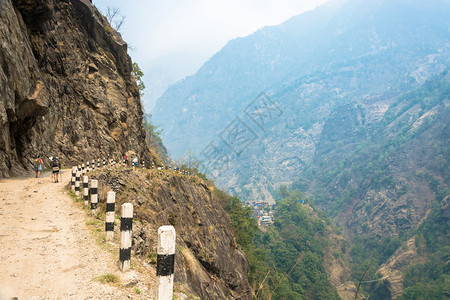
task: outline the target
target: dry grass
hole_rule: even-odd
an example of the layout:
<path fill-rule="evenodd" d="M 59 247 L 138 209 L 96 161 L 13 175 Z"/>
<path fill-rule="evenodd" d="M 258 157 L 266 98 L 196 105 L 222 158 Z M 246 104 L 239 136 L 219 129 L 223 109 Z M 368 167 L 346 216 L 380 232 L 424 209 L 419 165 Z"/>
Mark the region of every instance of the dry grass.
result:
<path fill-rule="evenodd" d="M 120 279 L 117 275 L 110 273 L 93 278 L 95 279 L 92 280 L 105 284 L 109 284 L 116 285 L 120 283 Z"/>

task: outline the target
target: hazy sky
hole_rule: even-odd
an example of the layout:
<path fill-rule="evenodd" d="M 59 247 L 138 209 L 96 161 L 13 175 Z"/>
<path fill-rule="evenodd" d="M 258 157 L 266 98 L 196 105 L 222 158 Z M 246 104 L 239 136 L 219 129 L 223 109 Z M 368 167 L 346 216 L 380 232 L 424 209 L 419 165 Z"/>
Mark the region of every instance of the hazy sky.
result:
<path fill-rule="evenodd" d="M 126 18 L 121 31 L 125 40 L 136 49 L 131 53 L 134 60 L 142 64 L 146 64 L 153 59 L 171 52 L 182 51 L 188 51 L 211 55 L 218 51 L 230 40 L 236 37 L 247 35 L 266 25 L 276 25 L 286 20 L 290 17 L 312 8 L 327 1 L 324 0 L 175 0 L 93 0 L 94 4 L 104 13 L 106 6 L 118 7 Z"/>
<path fill-rule="evenodd" d="M 107 6 L 120 8 L 121 14 L 126 17 L 123 25 L 120 30 L 124 39 L 131 47 L 129 52 L 133 60 L 139 64 L 144 73 L 145 93 L 143 100 L 145 111 L 150 112 L 158 99 L 169 85 L 193 73 L 207 60 L 224 46 L 230 40 L 240 36 L 246 36 L 265 26 L 279 24 L 293 16 L 327 2 L 327 0 L 92 0 L 98 9 L 104 14 Z"/>

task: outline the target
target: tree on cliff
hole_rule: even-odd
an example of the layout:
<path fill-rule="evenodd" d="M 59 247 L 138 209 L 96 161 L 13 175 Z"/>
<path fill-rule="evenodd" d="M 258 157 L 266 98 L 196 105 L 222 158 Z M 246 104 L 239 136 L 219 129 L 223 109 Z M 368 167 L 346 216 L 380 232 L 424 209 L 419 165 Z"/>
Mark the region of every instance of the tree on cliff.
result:
<path fill-rule="evenodd" d="M 144 74 L 137 63 L 135 62 L 133 62 L 132 67 L 132 74 L 135 79 L 138 86 L 141 98 L 145 95 L 144 94 L 145 85 L 142 79 L 142 78 L 144 75 Z"/>
<path fill-rule="evenodd" d="M 109 23 L 113 26 L 115 30 L 119 31 L 124 22 L 125 18 L 125 16 L 121 15 L 120 12 L 120 8 L 107 6 L 106 11 L 104 14 Z"/>

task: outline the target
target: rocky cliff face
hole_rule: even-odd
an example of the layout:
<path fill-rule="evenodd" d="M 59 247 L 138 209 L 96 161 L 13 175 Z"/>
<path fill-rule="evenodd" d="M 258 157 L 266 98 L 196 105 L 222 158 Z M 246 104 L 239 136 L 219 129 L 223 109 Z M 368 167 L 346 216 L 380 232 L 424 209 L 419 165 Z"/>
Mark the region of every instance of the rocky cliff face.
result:
<path fill-rule="evenodd" d="M 73 162 L 96 157 L 111 157 L 118 158 L 121 152 L 132 150 L 148 162 L 151 158 L 145 143 L 145 133 L 142 126 L 142 110 L 138 88 L 131 74 L 132 64 L 127 52 L 127 45 L 120 36 L 88 0 L 41 0 L 37 1 L 25 0 L 1 0 L 0 5 L 0 92 L 3 96 L 0 103 L 0 177 L 10 176 L 32 168 L 32 158 L 38 155 L 47 156 L 56 155 L 61 158 L 63 165 L 69 165 Z"/>
<path fill-rule="evenodd" d="M 380 298 L 386 298 L 397 299 L 402 295 L 403 289 L 404 272 L 406 271 L 407 267 L 414 263 L 417 263 L 420 258 L 418 257 L 417 248 L 415 244 L 415 238 L 411 238 L 403 245 L 390 257 L 388 261 L 381 266 L 378 271 L 382 276 L 382 287 L 377 292 L 377 296 Z"/>
<path fill-rule="evenodd" d="M 324 126 L 318 148 L 322 149 L 317 155 L 315 163 L 320 170 L 311 176 L 313 184 L 309 185 L 316 195 L 322 190 L 323 196 L 321 205 L 331 212 L 339 211 L 338 221 L 348 232 L 359 235 L 363 234 L 379 236 L 397 235 L 411 228 L 415 228 L 426 218 L 437 190 L 448 188 L 448 125 L 449 111 L 448 88 L 449 76 L 448 72 L 444 72 L 413 92 L 405 94 L 392 103 L 383 120 L 374 127 L 365 124 L 368 117 L 363 107 L 350 109 L 345 106 L 337 110 L 338 114 L 341 118 L 330 119 Z"/>
<path fill-rule="evenodd" d="M 106 191 L 112 189 L 117 191 L 116 208 L 125 202 L 133 202 L 134 209 L 133 236 L 133 249 L 136 255 L 150 263 L 149 268 L 155 268 L 150 264 L 155 263 L 157 240 L 157 230 L 159 226 L 171 224 L 175 227 L 177 235 L 175 261 L 175 281 L 186 288 L 185 292 L 192 293 L 204 299 L 251 299 L 251 292 L 247 277 L 249 266 L 246 256 L 238 247 L 234 238 L 230 219 L 212 192 L 212 187 L 208 186 L 197 177 L 188 177 L 172 171 L 146 170 L 118 170 L 114 169 L 95 174 L 101 183 L 100 193 L 101 203 L 106 197 Z"/>

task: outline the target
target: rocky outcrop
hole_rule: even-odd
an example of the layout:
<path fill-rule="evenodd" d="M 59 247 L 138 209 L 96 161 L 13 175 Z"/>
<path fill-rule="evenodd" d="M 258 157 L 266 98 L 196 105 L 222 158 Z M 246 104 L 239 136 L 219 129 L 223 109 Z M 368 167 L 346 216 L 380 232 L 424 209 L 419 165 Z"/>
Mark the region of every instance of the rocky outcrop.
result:
<path fill-rule="evenodd" d="M 448 195 L 441 201 L 441 205 L 440 206 L 442 218 L 444 222 L 449 222 L 450 220 L 450 195 Z"/>
<path fill-rule="evenodd" d="M 145 133 L 142 126 L 142 110 L 138 88 L 131 74 L 132 62 L 127 53 L 127 45 L 120 36 L 88 0 L 41 0 L 37 1 L 25 0 L 1 0 L 0 5 L 0 92 L 3 96 L 0 103 L 0 177 L 10 176 L 28 170 L 32 167 L 32 159 L 38 155 L 46 156 L 58 155 L 64 165 L 96 157 L 119 157 L 121 152 L 132 150 L 148 162 L 152 159 L 145 143 Z"/>
<path fill-rule="evenodd" d="M 413 262 L 417 262 L 418 257 L 417 248 L 415 244 L 415 238 L 413 237 L 406 242 L 390 257 L 388 261 L 379 268 L 378 273 L 382 274 L 382 279 L 380 291 L 385 291 L 383 295 L 389 295 L 391 299 L 395 299 L 401 296 L 403 292 L 403 275 L 406 270 Z"/>
<path fill-rule="evenodd" d="M 354 300 L 356 295 L 358 300 L 362 299 L 366 299 L 361 293 L 355 294 L 357 293 L 357 288 L 354 282 L 350 281 L 348 281 L 341 285 L 337 287 L 336 287 L 340 297 L 344 300 Z"/>
<path fill-rule="evenodd" d="M 247 276 L 249 269 L 249 265 L 245 254 L 239 249 L 234 237 L 230 219 L 212 192 L 212 187 L 208 186 L 196 176 L 185 176 L 172 171 L 146 170 L 134 170 L 115 169 L 91 175 L 100 180 L 101 184 L 99 195 L 102 206 L 106 195 L 106 191 L 112 189 L 117 191 L 116 205 L 118 209 L 123 202 L 131 202 L 134 207 L 133 236 L 133 244 L 132 249 L 137 256 L 147 261 L 151 268 L 155 262 L 157 241 L 157 228 L 162 225 L 172 224 L 175 228 L 177 233 L 175 260 L 175 281 L 181 286 L 187 286 L 187 292 L 192 293 L 203 299 L 251 299 L 251 291 Z"/>

